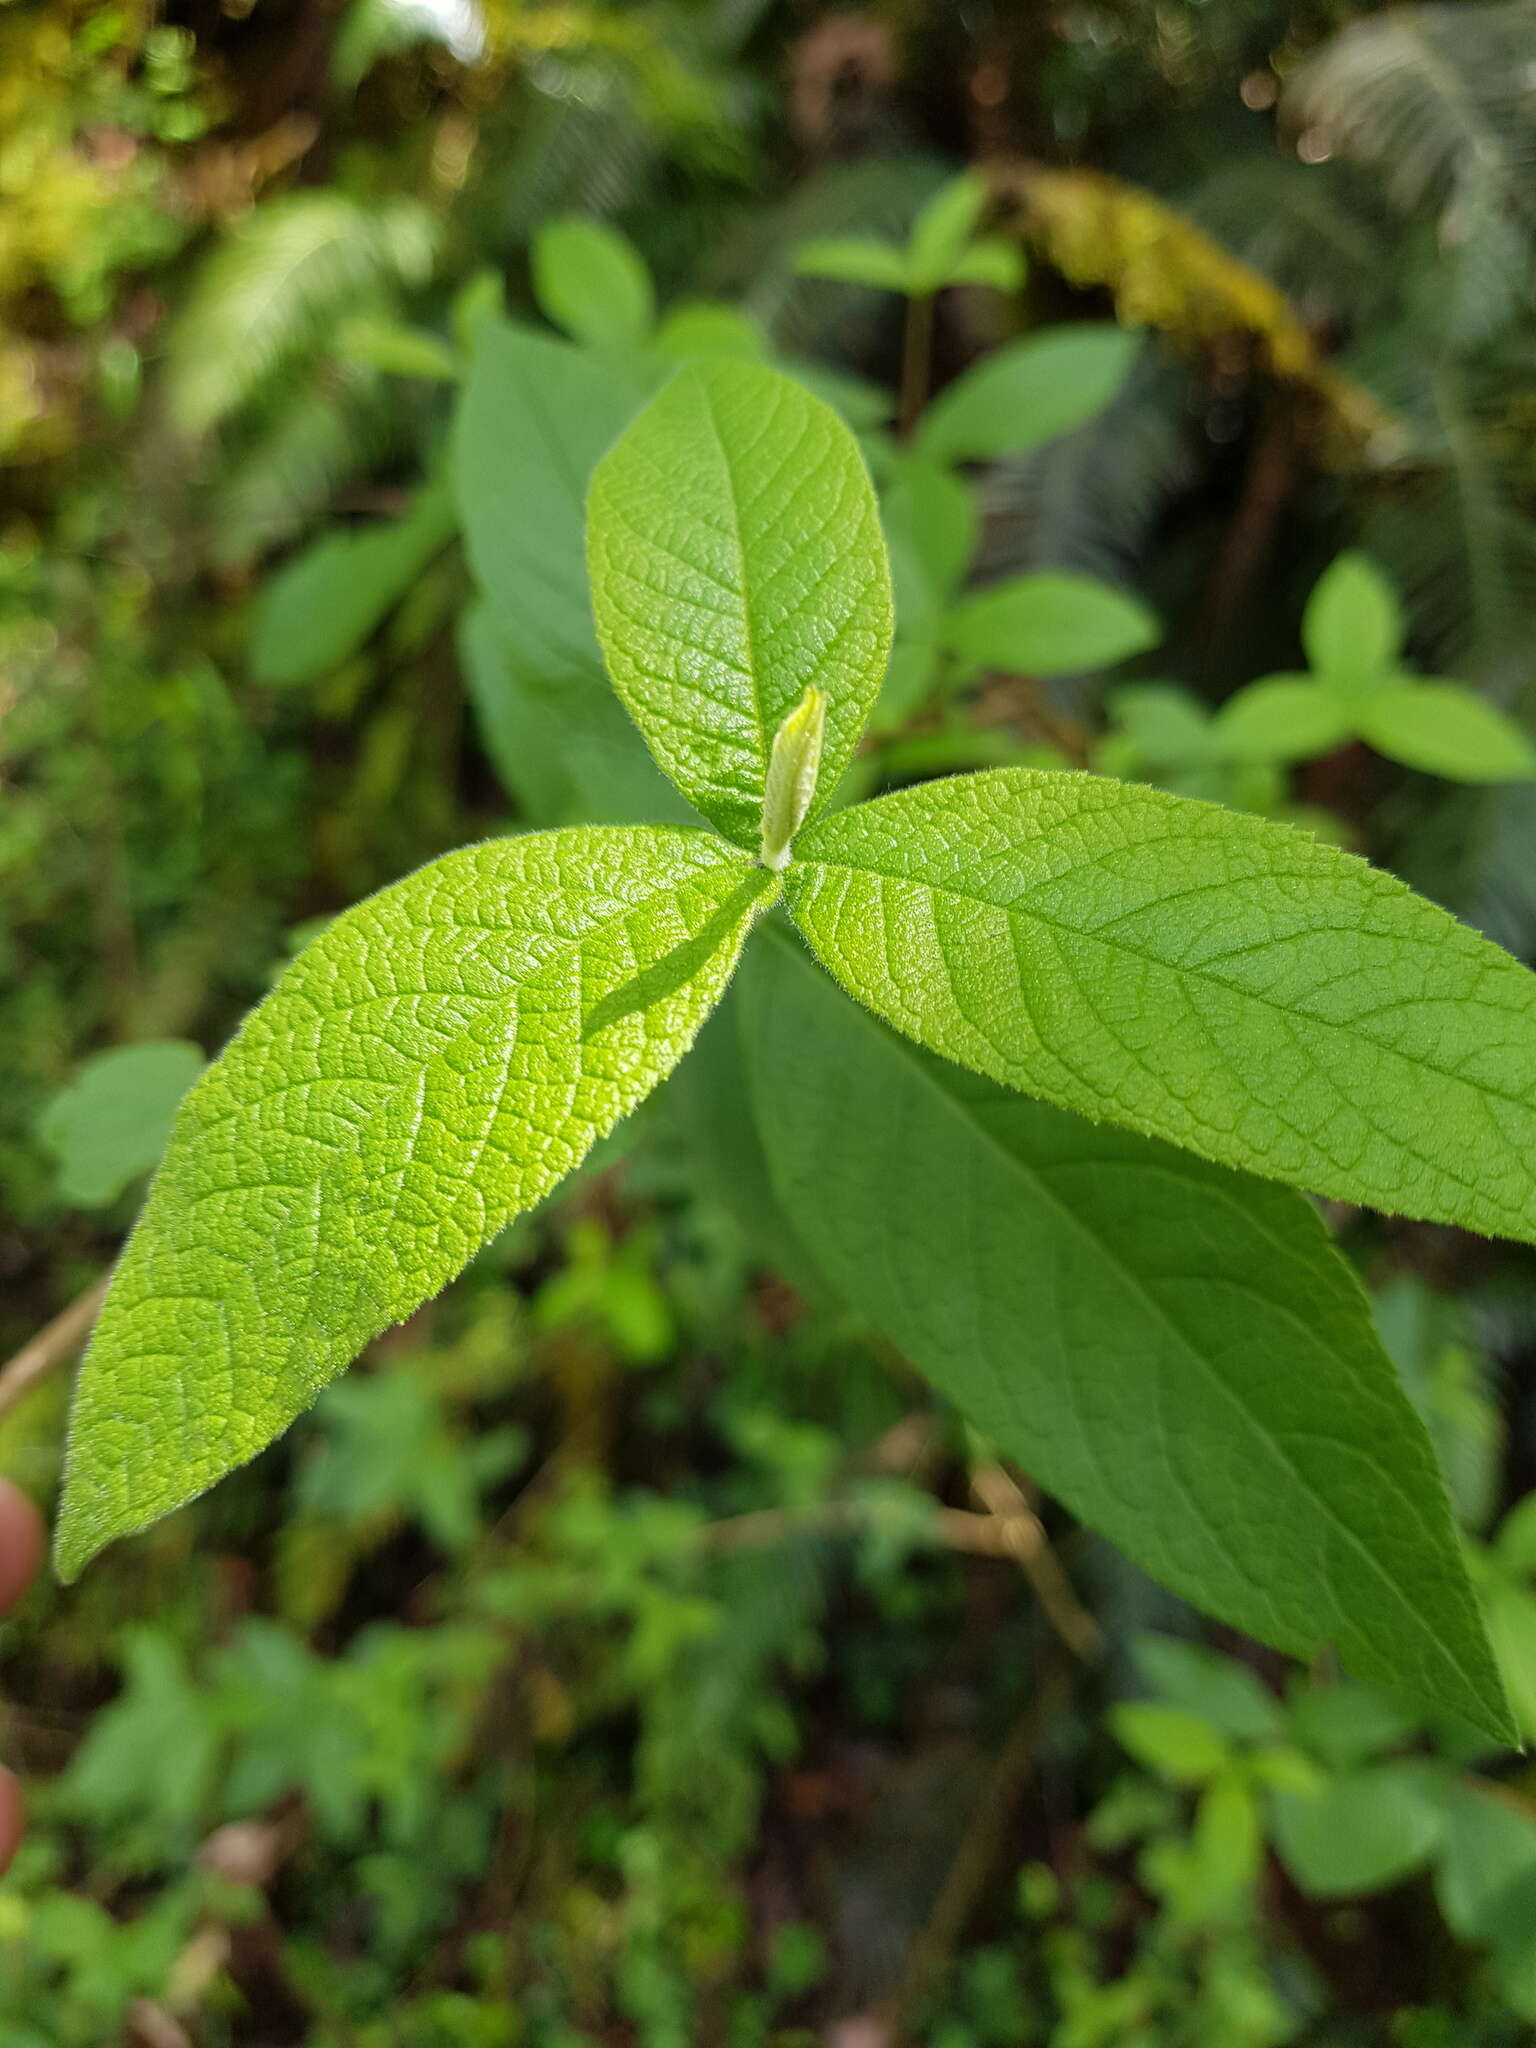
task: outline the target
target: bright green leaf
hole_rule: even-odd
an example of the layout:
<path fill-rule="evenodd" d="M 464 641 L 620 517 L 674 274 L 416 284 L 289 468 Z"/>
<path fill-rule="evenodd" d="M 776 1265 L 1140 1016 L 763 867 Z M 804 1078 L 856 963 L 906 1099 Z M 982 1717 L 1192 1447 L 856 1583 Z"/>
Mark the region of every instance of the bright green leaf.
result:
<path fill-rule="evenodd" d="M 1536 1597 L 1521 1586 L 1495 1581 L 1484 1590 L 1484 1618 L 1517 1723 L 1527 1741 L 1536 1739 Z"/>
<path fill-rule="evenodd" d="M 724 356 L 758 361 L 765 353 L 765 337 L 751 317 L 737 308 L 721 303 L 698 301 L 675 305 L 659 324 L 654 337 L 654 349 L 663 360 L 677 364 L 699 357 Z"/>
<path fill-rule="evenodd" d="M 472 570 L 525 667 L 542 676 L 601 671 L 581 553 L 585 495 L 592 468 L 637 408 L 638 392 L 594 358 L 561 341 L 488 319 L 482 326 L 454 431 L 455 484 Z"/>
<path fill-rule="evenodd" d="M 57 1551 L 60 1574 L 71 1578 L 100 1546 L 181 1504 L 266 1445 L 366 1343 L 442 1287 L 489 1237 L 547 1192 L 676 1064 L 720 993 L 772 878 L 705 833 L 608 827 L 493 841 L 450 854 L 336 919 L 291 968 L 183 1104 L 165 1160 L 120 1265 L 77 1384 Z"/>
<path fill-rule="evenodd" d="M 1256 1748 L 1245 1761 L 1255 1781 L 1270 1788 L 1303 1796 L 1311 1796 L 1323 1788 L 1324 1778 L 1322 1770 L 1305 1752 L 1285 1743 Z"/>
<path fill-rule="evenodd" d="M 1347 682 L 1368 681 L 1396 659 L 1403 642 L 1403 621 L 1395 592 L 1375 564 L 1363 554 L 1349 553 L 1338 556 L 1314 586 L 1303 617 L 1302 638 L 1311 667 L 1322 676 Z"/>
<path fill-rule="evenodd" d="M 813 686 L 828 699 L 817 810 L 826 806 L 851 756 L 883 677 L 893 630 L 890 578 L 872 486 L 852 436 L 836 415 L 792 380 L 758 365 L 715 360 L 678 372 L 600 464 L 592 481 L 588 527 L 593 602 L 610 675 L 660 764 L 698 809 L 738 844 L 756 849 L 770 747 L 778 727 Z"/>
<path fill-rule="evenodd" d="M 1022 453 L 1075 428 L 1100 412 L 1120 390 L 1140 343 L 1134 331 L 1103 324 L 1065 324 L 994 351 L 949 384 L 928 409 L 919 428 L 919 445 L 929 457 L 948 462 L 993 458 Z"/>
<path fill-rule="evenodd" d="M 1428 1862 L 1444 1829 L 1444 1813 L 1432 1781 L 1422 1765 L 1405 1762 L 1373 1766 L 1334 1780 L 1313 1796 L 1276 1793 L 1273 1802 L 1274 1840 L 1279 1857 L 1299 1887 L 1313 1898 L 1334 1898 L 1372 1892 L 1402 1881 Z"/>
<path fill-rule="evenodd" d="M 1358 707 L 1358 724 L 1361 735 L 1377 751 L 1410 767 L 1456 781 L 1476 783 L 1530 780 L 1536 773 L 1536 751 L 1523 731 L 1507 715 L 1465 687 L 1405 680 L 1371 692 Z"/>
<path fill-rule="evenodd" d="M 1263 1742 L 1276 1740 L 1282 1727 L 1280 1705 L 1249 1668 L 1203 1645 L 1166 1636 L 1148 1634 L 1138 1638 L 1134 1647 L 1135 1662 L 1148 1681 L 1172 1704 L 1197 1715 L 1237 1740 Z"/>
<path fill-rule="evenodd" d="M 447 488 L 437 483 L 422 490 L 402 517 L 330 533 L 284 566 L 266 587 L 256 613 L 250 651 L 251 672 L 257 681 L 280 688 L 321 678 L 357 652 L 452 536 L 457 521 Z"/>
<path fill-rule="evenodd" d="M 1526 1495 L 1511 1507 L 1500 1523 L 1493 1541 L 1493 1550 L 1500 1563 L 1512 1573 L 1536 1576 L 1536 1491 Z"/>
<path fill-rule="evenodd" d="M 802 244 L 796 252 L 795 267 L 800 275 L 899 293 L 907 289 L 907 264 L 902 250 L 875 238 L 850 236 L 814 239 Z"/>
<path fill-rule="evenodd" d="M 1217 1910 L 1245 1892 L 1257 1877 L 1262 1859 L 1261 1817 L 1255 1793 L 1246 1778 L 1234 1769 L 1217 1776 L 1203 1791 L 1197 1805 L 1191 1846 L 1207 1911 Z"/>
<path fill-rule="evenodd" d="M 1216 735 L 1230 756 L 1251 761 L 1291 762 L 1315 758 L 1343 744 L 1354 732 L 1353 707 L 1330 688 L 1308 676 L 1276 675 L 1248 685 L 1228 699 L 1213 722 Z"/>
<path fill-rule="evenodd" d="M 539 826 L 585 823 L 696 823 L 696 817 L 656 764 L 593 658 L 593 668 L 553 674 L 539 673 L 517 658 L 513 632 L 482 600 L 462 615 L 458 636 L 461 666 L 486 752 L 527 822 Z"/>
<path fill-rule="evenodd" d="M 530 254 L 534 293 L 544 314 L 576 340 L 592 347 L 622 351 L 637 349 L 651 332 L 655 319 L 654 289 L 649 271 L 634 245 L 621 232 L 598 220 L 578 215 L 546 221 L 535 233 Z"/>
<path fill-rule="evenodd" d="M 993 235 L 973 242 L 950 267 L 947 280 L 950 285 L 971 284 L 1011 293 L 1021 289 L 1027 274 L 1027 266 L 1023 251 L 1015 244 Z"/>
<path fill-rule="evenodd" d="M 38 1123 L 38 1137 L 57 1160 L 57 1191 L 62 1202 L 93 1209 L 114 1201 L 134 1179 L 155 1167 L 166 1144 L 178 1104 L 205 1064 L 199 1047 L 181 1040 L 147 1042 L 112 1048 L 85 1061 L 67 1086 L 51 1099 Z"/>
<path fill-rule="evenodd" d="M 1138 762 L 1172 767 L 1205 760 L 1212 753 L 1212 724 L 1208 710 L 1190 691 L 1174 684 L 1136 683 L 1108 693 L 1115 738 L 1128 742 Z"/>
<path fill-rule="evenodd" d="M 1320 1194 L 1517 1238 L 1536 1238 L 1536 978 L 1500 949 L 1367 863 L 1281 825 L 1101 777 L 1009 769 L 910 788 L 820 822 L 801 836 L 786 898 L 818 955 L 853 995 L 935 1051 L 1011 1086 Z"/>
<path fill-rule="evenodd" d="M 1109 1721 L 1116 1738 L 1128 1752 L 1154 1772 L 1178 1784 L 1201 1784 L 1217 1775 L 1231 1759 L 1230 1746 L 1220 1731 L 1196 1716 L 1175 1708 L 1153 1703 L 1121 1703 L 1110 1709 Z"/>
<path fill-rule="evenodd" d="M 758 1124 L 779 1199 L 830 1281 L 1004 1452 L 1166 1585 L 1228 1622 L 1301 1657 L 1330 1642 L 1361 1672 L 1419 1690 L 1495 1732 L 1509 1727 L 1427 1440 L 1378 1344 L 1363 1295 L 1304 1198 L 1110 1128 L 1094 1127 L 926 1056 L 850 1005 L 794 944 L 772 932 L 748 954 L 741 989 Z"/>
<path fill-rule="evenodd" d="M 931 295 L 951 282 L 989 201 L 986 179 L 977 172 L 967 172 L 945 183 L 920 210 L 911 229 L 907 251 L 907 288 L 915 295 Z"/>
<path fill-rule="evenodd" d="M 1435 1874 L 1435 1892 L 1448 1927 L 1463 1940 L 1488 1940 L 1503 1900 L 1536 1879 L 1536 1816 L 1514 1795 L 1471 1779 L 1447 1787 L 1445 1830 Z"/>
<path fill-rule="evenodd" d="M 966 483 L 945 466 L 916 455 L 902 461 L 882 502 L 882 512 L 893 543 L 899 540 L 909 547 L 929 582 L 937 602 L 947 601 L 962 581 L 977 547 L 979 521 L 974 493 Z"/>
<path fill-rule="evenodd" d="M 1419 1720 L 1401 1703 L 1370 1686 L 1346 1682 L 1327 1685 L 1297 1682 L 1291 1702 L 1291 1733 L 1297 1742 L 1335 1770 L 1348 1770 L 1408 1740 L 1419 1730 Z"/>
<path fill-rule="evenodd" d="M 975 666 L 1046 678 L 1112 666 L 1156 644 L 1162 632 L 1157 618 L 1144 604 L 1107 584 L 1067 572 L 1041 572 L 991 585 L 960 600 L 952 609 L 945 624 L 945 640 L 955 654 Z"/>

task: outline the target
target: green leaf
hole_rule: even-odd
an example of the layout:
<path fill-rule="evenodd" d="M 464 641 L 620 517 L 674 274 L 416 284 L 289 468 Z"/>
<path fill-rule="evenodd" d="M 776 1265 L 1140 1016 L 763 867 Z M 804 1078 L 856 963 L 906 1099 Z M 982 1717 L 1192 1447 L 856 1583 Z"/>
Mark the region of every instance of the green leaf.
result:
<path fill-rule="evenodd" d="M 52 1098 L 38 1122 L 38 1138 L 57 1160 L 57 1192 L 62 1202 L 94 1209 L 112 1203 L 132 1181 L 155 1166 L 164 1149 L 178 1105 L 204 1066 L 203 1054 L 195 1044 L 172 1039 L 112 1048 L 85 1061 L 67 1086 Z"/>
<path fill-rule="evenodd" d="M 977 172 L 967 172 L 945 183 L 920 210 L 910 232 L 906 259 L 907 289 L 915 295 L 930 295 L 950 283 L 988 203 L 987 180 Z"/>
<path fill-rule="evenodd" d="M 813 239 L 802 244 L 796 252 L 795 269 L 800 275 L 899 293 L 907 290 L 907 263 L 902 250 L 875 238 L 851 236 Z"/>
<path fill-rule="evenodd" d="M 963 580 L 977 546 L 979 522 L 974 493 L 964 481 L 943 465 L 918 455 L 902 460 L 881 505 L 888 532 L 910 548 L 938 600 L 947 601 Z"/>
<path fill-rule="evenodd" d="M 530 824 L 541 826 L 587 823 L 696 823 L 696 817 L 657 766 L 593 656 L 593 667 L 562 674 L 540 674 L 518 660 L 509 628 L 482 600 L 462 615 L 458 637 L 461 665 L 483 744 L 503 783 Z"/>
<path fill-rule="evenodd" d="M 1201 1784 L 1216 1776 L 1230 1760 L 1231 1748 L 1221 1732 L 1197 1716 L 1160 1704 L 1136 1702 L 1118 1704 L 1110 1709 L 1109 1722 L 1118 1741 L 1134 1757 L 1157 1774 L 1179 1784 Z"/>
<path fill-rule="evenodd" d="M 654 333 L 655 353 L 667 362 L 682 363 L 698 357 L 724 356 L 756 361 L 764 356 L 766 344 L 762 332 L 749 315 L 730 305 L 708 301 L 693 301 L 673 306 Z"/>
<path fill-rule="evenodd" d="M 574 216 L 548 220 L 535 233 L 530 254 L 534 294 L 547 317 L 578 341 L 596 349 L 635 350 L 647 339 L 655 323 L 655 295 L 650 273 L 634 245 L 619 231 L 596 219 Z"/>
<path fill-rule="evenodd" d="M 1304 1198 L 1107 1127 L 1094 1127 L 926 1056 L 850 1004 L 794 944 L 772 932 L 749 953 L 740 984 L 757 1118 L 778 1197 L 831 1283 L 1012 1459 L 1172 1589 L 1224 1620 L 1300 1657 L 1331 1643 L 1361 1672 L 1416 1689 L 1503 1735 L 1509 1726 L 1427 1439 L 1377 1341 L 1364 1297 Z"/>
<path fill-rule="evenodd" d="M 1108 694 L 1115 738 L 1128 742 L 1138 761 L 1169 768 L 1206 760 L 1212 752 L 1212 722 L 1206 706 L 1188 690 L 1173 684 L 1143 683 L 1126 685 Z"/>
<path fill-rule="evenodd" d="M 932 1049 L 1011 1086 L 1319 1194 L 1516 1238 L 1536 1238 L 1536 979 L 1500 949 L 1362 860 L 1286 827 L 1158 791 L 1084 775 L 1004 769 L 903 790 L 820 822 L 801 837 L 786 899 L 818 955 L 853 995 Z"/>
<path fill-rule="evenodd" d="M 256 613 L 250 651 L 251 673 L 257 681 L 277 688 L 311 681 L 326 674 L 356 653 L 453 535 L 457 518 L 446 486 L 433 483 L 420 492 L 402 517 L 328 535 L 286 564 L 267 585 Z"/>
<path fill-rule="evenodd" d="M 181 1504 L 266 1445 L 366 1343 L 442 1287 L 489 1237 L 546 1193 L 676 1064 L 724 987 L 750 922 L 773 880 L 707 834 L 644 828 L 581 829 L 492 842 L 450 854 L 336 919 L 291 968 L 182 1105 L 167 1155 L 119 1267 L 77 1384 L 57 1551 L 60 1574 L 71 1578 L 102 1545 Z"/>
<path fill-rule="evenodd" d="M 1412 768 L 1466 783 L 1521 781 L 1536 777 L 1536 749 L 1513 720 L 1470 690 L 1451 684 L 1404 680 L 1371 692 L 1358 707 L 1358 724 L 1361 735 L 1377 751 Z"/>
<path fill-rule="evenodd" d="M 1255 1880 L 1261 1867 L 1263 1847 L 1260 1810 L 1252 1786 L 1238 1770 L 1231 1770 L 1216 1778 L 1202 1793 L 1197 1806 L 1191 1844 L 1194 1871 L 1198 1874 L 1200 1902 L 1208 1912 L 1219 1909 L 1244 1892 Z"/>
<path fill-rule="evenodd" d="M 1350 1683 L 1310 1684 L 1296 1686 L 1291 1705 L 1291 1731 L 1295 1740 L 1335 1770 L 1348 1770 L 1412 1738 L 1420 1723 L 1402 1703 L 1368 1686 Z"/>
<path fill-rule="evenodd" d="M 1506 1792 L 1471 1780 L 1452 1784 L 1447 1790 L 1445 1831 L 1435 1874 L 1435 1893 L 1448 1927 L 1464 1941 L 1488 1940 L 1503 1901 L 1525 1890 L 1536 1877 L 1536 1817 Z M 1529 1913 L 1524 1923 L 1529 1940 Z"/>
<path fill-rule="evenodd" d="M 1022 250 L 1015 244 L 994 235 L 973 242 L 950 267 L 947 282 L 952 285 L 968 284 L 986 287 L 1008 293 L 1020 290 L 1027 276 L 1027 264 Z"/>
<path fill-rule="evenodd" d="M 1403 622 L 1396 594 L 1374 562 L 1360 553 L 1347 553 L 1337 557 L 1313 588 L 1303 619 L 1302 638 L 1311 667 L 1322 676 L 1348 681 L 1368 680 L 1395 661 L 1403 643 Z"/>
<path fill-rule="evenodd" d="M 665 1106 L 678 1123 L 709 1200 L 736 1223 L 755 1261 L 769 1267 L 803 1298 L 834 1314 L 839 1307 L 790 1217 L 775 1195 L 753 1112 L 743 1043 L 741 980 L 731 985 L 666 1089 Z"/>
<path fill-rule="evenodd" d="M 929 407 L 918 430 L 919 447 L 928 457 L 951 463 L 1023 453 L 1082 424 L 1102 410 L 1121 388 L 1140 343 L 1135 332 L 1103 324 L 1066 324 L 996 350 L 952 382 Z"/>
<path fill-rule="evenodd" d="M 633 414 L 639 395 L 624 379 L 569 344 L 489 319 L 483 322 L 454 429 L 454 479 L 471 567 L 495 614 L 503 622 L 520 661 L 532 672 L 552 675 L 601 670 L 582 557 L 585 493 L 593 467 Z"/>
<path fill-rule="evenodd" d="M 1171 1637 L 1151 1634 L 1139 1637 L 1134 1646 L 1135 1661 L 1145 1677 L 1170 1703 L 1197 1715 L 1235 1739 L 1246 1742 L 1269 1742 L 1279 1738 L 1282 1723 L 1279 1704 L 1249 1668 L 1204 1646 Z"/>
<path fill-rule="evenodd" d="M 977 666 L 1043 678 L 1112 666 L 1156 644 L 1162 633 L 1157 617 L 1139 601 L 1109 585 L 1067 572 L 1042 572 L 994 584 L 959 600 L 944 623 L 946 643 L 956 655 Z"/>
<path fill-rule="evenodd" d="M 853 752 L 882 681 L 893 629 L 890 578 L 872 486 L 852 436 L 833 412 L 794 381 L 763 366 L 715 360 L 678 372 L 599 465 L 591 486 L 588 528 L 593 603 L 610 675 L 660 765 L 701 812 L 738 844 L 756 849 L 769 753 L 775 732 L 812 686 L 828 698 L 817 810 L 826 806 Z"/>
<path fill-rule="evenodd" d="M 1485 1586 L 1483 1600 L 1484 1618 L 1516 1720 L 1527 1742 L 1536 1738 L 1536 1600 L 1525 1588 L 1496 1580 Z"/>
<path fill-rule="evenodd" d="M 1314 1796 L 1277 1793 L 1273 1800 L 1274 1840 L 1278 1855 L 1299 1887 L 1312 1897 L 1335 1898 L 1376 1891 L 1402 1881 L 1428 1862 L 1444 1830 L 1444 1813 L 1429 1772 L 1417 1762 L 1378 1765 L 1335 1779 Z"/>
<path fill-rule="evenodd" d="M 1277 675 L 1252 683 L 1234 694 L 1222 707 L 1214 723 L 1215 733 L 1230 755 L 1248 761 L 1290 762 L 1314 758 L 1334 749 L 1352 736 L 1355 726 L 1353 706 L 1333 690 L 1305 675 Z"/>

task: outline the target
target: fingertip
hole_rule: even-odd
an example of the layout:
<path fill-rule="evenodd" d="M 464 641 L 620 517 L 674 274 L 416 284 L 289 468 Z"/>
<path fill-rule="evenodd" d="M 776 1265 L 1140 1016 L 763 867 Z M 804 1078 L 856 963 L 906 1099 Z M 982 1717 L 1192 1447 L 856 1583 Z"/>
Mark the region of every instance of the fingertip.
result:
<path fill-rule="evenodd" d="M 24 1815 L 22 1795 L 18 1781 L 10 1771 L 0 1768 L 0 1877 L 9 1868 L 21 1839 L 24 1826 Z"/>
<path fill-rule="evenodd" d="M 11 1480 L 0 1478 L 0 1613 L 9 1610 L 23 1597 L 40 1569 L 46 1546 L 46 1534 L 42 1518 L 34 1503 Z"/>

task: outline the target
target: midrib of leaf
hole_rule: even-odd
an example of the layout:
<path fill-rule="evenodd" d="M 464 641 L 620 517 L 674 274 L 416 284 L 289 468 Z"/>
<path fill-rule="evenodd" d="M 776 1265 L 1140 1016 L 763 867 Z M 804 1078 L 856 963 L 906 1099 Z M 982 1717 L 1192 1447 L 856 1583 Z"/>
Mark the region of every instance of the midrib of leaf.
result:
<path fill-rule="evenodd" d="M 1035 1190 L 1072 1233 L 1094 1246 L 1127 1289 L 1136 1295 L 1230 1406 L 1238 1410 L 1247 1427 L 1256 1427 L 1251 1414 L 1202 1350 L 1190 1340 L 1164 1304 L 1150 1292 L 1135 1271 L 1121 1262 L 1112 1244 L 1063 1203 L 1048 1181 L 1023 1164 L 1017 1155 L 979 1119 L 971 1117 L 962 1101 L 935 1078 L 931 1068 L 907 1043 L 893 1034 L 892 1043 L 921 1078 L 925 1089 L 942 1100 L 954 1119 L 973 1134 L 979 1133 L 988 1148 L 1006 1161 L 1011 1171 Z M 1388 1602 L 1414 1617 L 1416 1611 L 1353 1532 L 1341 1523 L 1276 1437 L 1265 1429 L 1261 1432 L 1281 1463 L 1330 1528 L 1342 1534 L 1382 1588 Z M 1391 1490 L 1407 1515 L 1424 1526 L 1416 1502 L 1393 1486 L 1389 1476 L 1382 1472 L 1381 1484 Z M 1064 1170 L 1071 1172 L 1104 1164 L 1084 1157 Z M 1267 1228 L 1264 1234 L 1280 1253 L 1287 1251 Z M 1282 1311 L 1288 1323 L 1303 1328 L 1288 1311 Z M 1254 1593 L 1270 1604 L 1268 1596 L 1255 1586 Z M 1367 1311 L 1363 1292 L 1359 1298 L 1362 1315 Z M 1321 1223 L 1316 1224 L 1318 1236 L 1327 1241 Z M 1211 1531 L 1214 1542 L 1225 1549 L 1216 1531 Z M 1199 1274 L 1190 1274 L 1190 1281 L 1199 1282 Z M 1277 1306 L 1265 1298 L 1267 1308 Z"/>
<path fill-rule="evenodd" d="M 1268 1009 L 1289 1022 L 1303 1016 L 1308 1023 L 1333 1031 L 1366 1037 L 1376 1049 L 1417 1068 L 1427 1068 L 1452 1081 L 1521 1108 L 1528 1107 L 1523 1098 L 1480 1081 L 1468 1082 L 1462 1074 L 1427 1058 L 1403 1054 L 1397 1047 L 1357 1027 L 1359 1019 L 1334 1020 L 1297 1004 L 1280 1003 L 1239 983 L 1205 971 L 1204 966 L 1191 967 L 1118 940 L 1101 936 L 1113 923 L 1144 914 L 1147 904 L 1125 912 L 1105 926 L 1086 927 L 1070 924 L 1032 905 L 1001 903 L 954 884 L 902 873 L 870 863 L 834 862 L 808 858 L 796 866 L 851 876 L 872 876 L 997 912 L 1009 920 L 1032 921 L 1077 940 L 1099 944 L 1104 949 L 1144 963 L 1173 976 L 1208 981 L 1214 987 Z M 1228 878 L 1158 898 L 1155 907 L 1232 887 Z M 1288 942 L 1270 938 L 1231 950 L 1217 957 L 1226 961 Z M 1358 929 L 1352 925 L 1309 927 L 1308 937 L 1347 936 Z M 1362 1020 L 1411 1007 L 1411 998 L 1403 997 L 1362 1015 Z M 1101 864 L 1120 850 L 1052 877 L 1053 882 Z M 1287 877 L 1278 873 L 1264 879 L 1310 881 L 1316 879 L 1302 875 Z M 1308 992 L 1311 998 L 1331 985 L 1326 981 Z M 950 995 L 959 1009 L 958 998 L 951 979 Z M 1086 992 L 1079 990 L 1084 1002 L 1089 1000 Z"/>
<path fill-rule="evenodd" d="M 754 747 L 759 783 L 765 779 L 768 753 L 758 660 L 756 624 L 752 606 L 741 510 L 731 463 L 717 416 L 712 391 L 703 386 L 705 409 L 725 484 L 731 519 L 730 536 L 733 547 L 741 606 L 748 682 L 752 694 Z M 773 411 L 767 423 L 760 423 L 758 446 L 781 405 L 776 392 Z"/>

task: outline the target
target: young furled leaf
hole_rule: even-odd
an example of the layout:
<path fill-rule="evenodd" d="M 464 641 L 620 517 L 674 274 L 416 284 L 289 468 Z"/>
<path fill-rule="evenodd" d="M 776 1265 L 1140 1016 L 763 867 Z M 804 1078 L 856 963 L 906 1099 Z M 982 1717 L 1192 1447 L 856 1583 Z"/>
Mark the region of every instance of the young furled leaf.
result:
<path fill-rule="evenodd" d="M 68 1579 L 104 1544 L 186 1501 L 269 1443 L 364 1344 L 441 1288 L 491 1236 L 555 1185 L 678 1061 L 725 985 L 752 919 L 777 886 L 772 877 L 709 833 L 609 826 L 490 842 L 449 854 L 338 918 L 295 963 L 182 1105 L 169 1149 L 120 1264 L 77 1385 L 56 1554 Z"/>
<path fill-rule="evenodd" d="M 1206 1157 L 1341 1199 L 1536 1241 L 1536 979 L 1505 952 L 1367 863 L 1286 827 L 1157 791 L 1069 773 L 1005 769 L 909 788 L 822 821 L 801 835 L 786 902 L 818 955 L 849 992 L 931 1049 L 1032 1095 L 1184 1145 Z"/>
<path fill-rule="evenodd" d="M 761 1138 L 779 1199 L 830 1281 L 1006 1454 L 1165 1584 L 1218 1617 L 1300 1657 L 1332 1643 L 1358 1673 L 1407 1688 L 1506 1739 L 1510 1726 L 1427 1437 L 1375 1335 L 1365 1297 L 1304 1198 L 1122 1131 L 1091 1125 L 931 1057 L 850 1004 L 796 945 L 770 932 L 750 952 L 737 988 Z M 907 934 L 876 920 L 868 936 L 899 955 Z"/>
<path fill-rule="evenodd" d="M 675 375 L 600 463 L 592 480 L 587 523 L 593 606 L 611 677 L 659 763 L 701 813 L 738 845 L 756 849 L 773 735 L 811 687 L 827 698 L 821 773 L 813 817 L 836 789 L 881 685 L 892 634 L 892 590 L 873 489 L 852 435 L 831 410 L 789 378 L 759 365 L 719 360 L 690 366 Z"/>

